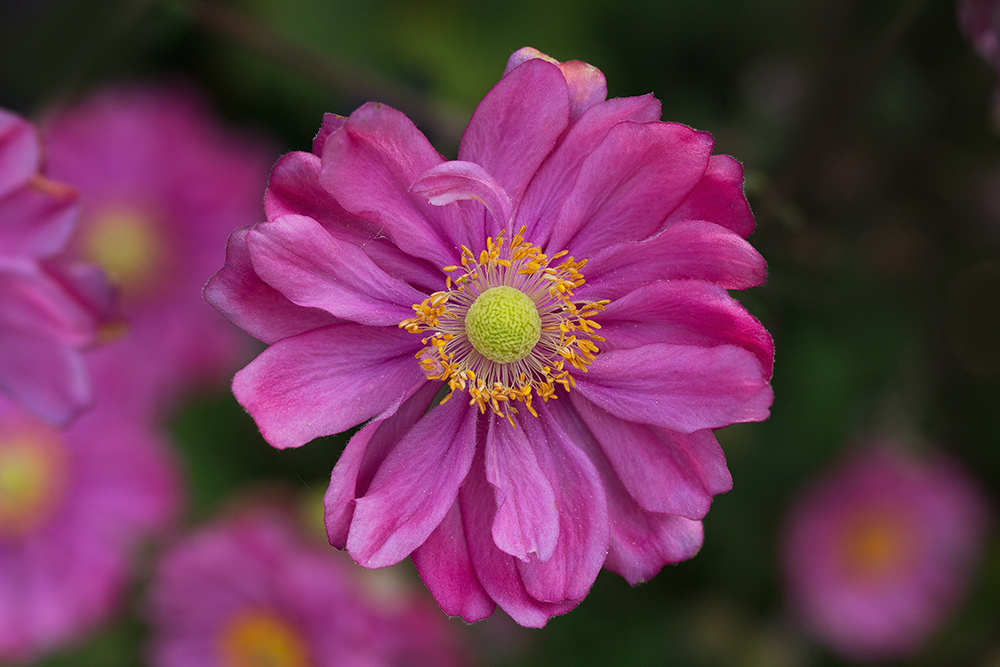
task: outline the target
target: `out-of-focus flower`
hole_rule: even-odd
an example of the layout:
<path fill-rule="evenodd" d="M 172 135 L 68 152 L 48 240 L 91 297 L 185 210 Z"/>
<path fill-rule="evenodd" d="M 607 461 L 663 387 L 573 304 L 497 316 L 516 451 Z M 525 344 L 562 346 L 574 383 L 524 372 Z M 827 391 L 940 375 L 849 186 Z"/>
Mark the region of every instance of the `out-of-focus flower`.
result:
<path fill-rule="evenodd" d="M 988 63 L 996 69 L 1000 69 L 1000 0 L 959 0 L 958 5 L 959 24 L 963 32 L 970 41 L 978 54 Z"/>
<path fill-rule="evenodd" d="M 457 162 L 442 158 L 404 115 L 380 104 L 368 103 L 346 118 L 327 115 L 310 153 L 290 153 L 276 164 L 265 201 L 267 222 L 237 230 L 230 238 L 225 266 L 206 287 L 206 297 L 242 328 L 272 346 L 236 376 L 232 390 L 273 446 L 287 448 L 371 420 L 350 442 L 333 472 L 325 502 L 329 540 L 367 568 L 389 565 L 410 556 L 445 612 L 472 621 L 489 616 L 497 603 L 522 625 L 539 626 L 580 603 L 604 565 L 635 584 L 696 553 L 702 543 L 702 519 L 714 494 L 730 489 L 732 481 L 712 428 L 766 418 L 771 401 L 772 342 L 766 331 L 727 292 L 763 282 L 765 262 L 745 240 L 754 223 L 742 190 L 742 167 L 730 157 L 713 155 L 710 135 L 659 120 L 660 104 L 651 96 L 606 100 L 606 81 L 598 69 L 579 61 L 559 63 L 530 48 L 513 54 L 504 76 L 480 103 L 463 138 Z"/>
<path fill-rule="evenodd" d="M 72 188 L 39 176 L 40 148 L 34 128 L 21 118 L 0 108 L 0 389 L 52 423 L 65 423 L 91 401 L 90 384 L 79 351 L 96 341 L 101 323 L 110 316 L 112 296 L 99 270 L 58 259 L 73 231 L 77 218 L 76 193 Z"/>
<path fill-rule="evenodd" d="M 850 457 L 812 486 L 794 507 L 787 526 L 783 552 L 788 592 L 793 611 L 812 634 L 835 650 L 855 660 L 871 660 L 898 657 L 915 652 L 942 623 L 962 597 L 969 582 L 970 569 L 979 554 L 986 525 L 987 507 L 979 489 L 953 462 L 940 454 L 918 460 L 884 443 Z"/>
<path fill-rule="evenodd" d="M 94 407 L 65 430 L 59 430 L 9 402 L 0 398 L 0 659 L 24 659 L 78 638 L 109 617 L 119 605 L 132 567 L 133 550 L 140 538 L 162 528 L 176 514 L 178 487 L 175 466 L 160 438 L 143 424 L 124 417 L 113 404 L 103 400 L 99 379 Z"/>
<path fill-rule="evenodd" d="M 193 91 L 176 87 L 123 87 L 104 90 L 50 119 L 45 128 L 48 174 L 71 183 L 80 191 L 80 227 L 72 240 L 71 253 L 101 265 L 122 293 L 123 311 L 131 329 L 124 345 L 111 356 L 122 363 L 110 373 L 124 382 L 130 374 L 142 376 L 131 381 L 133 388 L 160 394 L 156 400 L 189 383 L 220 378 L 231 372 L 247 351 L 244 339 L 201 299 L 201 288 L 220 263 L 225 236 L 235 227 L 260 219 L 261 191 L 271 159 L 257 142 L 230 132 L 217 123 Z M 145 397 L 137 397 L 141 403 L 156 404 Z"/>
<path fill-rule="evenodd" d="M 341 561 L 338 555 L 297 535 L 284 515 L 257 509 L 204 528 L 179 543 L 161 560 L 151 588 L 152 664 L 161 667 L 274 665 L 284 667 L 413 666 L 452 667 L 466 662 L 440 613 L 420 600 L 402 600 L 390 607 L 373 603 L 351 575 L 349 561 Z"/>

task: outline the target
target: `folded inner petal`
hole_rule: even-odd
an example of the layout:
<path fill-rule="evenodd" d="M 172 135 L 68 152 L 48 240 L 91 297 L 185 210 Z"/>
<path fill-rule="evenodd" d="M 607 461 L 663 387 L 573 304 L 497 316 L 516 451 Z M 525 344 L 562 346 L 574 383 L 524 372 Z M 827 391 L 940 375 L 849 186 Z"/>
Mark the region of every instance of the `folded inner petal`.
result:
<path fill-rule="evenodd" d="M 712 155 L 703 178 L 681 203 L 670 213 L 664 224 L 668 225 L 687 220 L 702 220 L 712 222 L 728 228 L 745 238 L 752 232 L 755 226 L 754 220 L 744 192 L 744 178 L 743 167 L 738 161 L 727 155 Z"/>

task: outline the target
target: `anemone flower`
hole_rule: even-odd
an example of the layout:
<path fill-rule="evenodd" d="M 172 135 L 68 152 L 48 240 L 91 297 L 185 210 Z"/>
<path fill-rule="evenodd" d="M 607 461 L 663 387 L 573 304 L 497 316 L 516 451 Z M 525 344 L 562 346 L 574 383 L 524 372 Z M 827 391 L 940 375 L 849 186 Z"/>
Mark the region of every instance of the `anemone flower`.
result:
<path fill-rule="evenodd" d="M 921 459 L 904 453 L 894 443 L 882 442 L 852 454 L 811 486 L 795 504 L 787 524 L 783 550 L 785 574 L 791 607 L 809 632 L 836 651 L 854 660 L 882 660 L 915 654 L 947 618 L 965 592 L 984 537 L 988 507 L 980 489 L 955 463 L 940 453 Z"/>
<path fill-rule="evenodd" d="M 392 604 L 378 602 L 366 595 L 349 568 L 354 566 L 298 536 L 289 519 L 276 511 L 258 509 L 208 525 L 181 540 L 161 559 L 151 586 L 152 664 L 157 667 L 226 666 L 322 667 L 395 666 L 455 667 L 467 662 L 444 618 L 416 600 L 395 599 Z"/>
<path fill-rule="evenodd" d="M 0 389 L 45 419 L 56 424 L 66 423 L 91 401 L 91 387 L 80 353 L 97 339 L 101 324 L 110 317 L 112 295 L 99 271 L 87 266 L 70 264 L 60 257 L 77 222 L 76 190 L 39 175 L 40 147 L 34 127 L 19 117 L 0 108 Z"/>
<path fill-rule="evenodd" d="M 603 565 L 636 583 L 697 552 L 702 542 L 701 522 L 714 495 L 732 486 L 713 428 L 767 417 L 771 400 L 772 342 L 765 329 L 726 292 L 763 282 L 765 262 L 745 240 L 754 223 L 742 190 L 742 168 L 733 158 L 713 154 L 710 135 L 659 120 L 660 104 L 651 95 L 607 100 L 602 72 L 580 61 L 560 63 L 529 47 L 513 54 L 503 77 L 477 106 L 454 162 L 440 156 L 403 113 L 369 102 L 346 118 L 327 115 L 309 153 L 289 153 L 275 165 L 265 200 L 266 222 L 236 230 L 229 239 L 226 264 L 206 287 L 206 298 L 245 330 L 271 346 L 234 378 L 233 391 L 272 446 L 285 449 L 368 422 L 350 441 L 332 473 L 324 517 L 330 542 L 367 568 L 387 566 L 411 555 L 422 578 L 446 612 L 472 622 L 490 615 L 497 603 L 522 625 L 538 626 L 582 601 Z"/>

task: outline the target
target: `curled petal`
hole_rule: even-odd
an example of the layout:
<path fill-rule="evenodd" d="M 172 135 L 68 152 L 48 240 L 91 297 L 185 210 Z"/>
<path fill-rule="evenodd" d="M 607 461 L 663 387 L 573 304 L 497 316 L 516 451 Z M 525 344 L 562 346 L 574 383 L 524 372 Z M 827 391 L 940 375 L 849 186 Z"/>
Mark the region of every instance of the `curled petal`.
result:
<path fill-rule="evenodd" d="M 476 200 L 483 204 L 492 214 L 500 229 L 504 229 L 511 218 L 511 201 L 498 182 L 489 175 L 480 165 L 471 162 L 449 161 L 431 169 L 418 179 L 410 189 L 415 193 L 424 195 L 432 205 L 441 206 L 461 200 Z"/>
<path fill-rule="evenodd" d="M 420 346 L 420 340 L 400 329 L 344 323 L 333 325 L 280 340 L 262 353 L 234 377 L 233 392 L 239 402 L 254 418 L 264 438 L 276 448 L 297 447 L 316 437 L 338 433 L 398 406 L 415 386 L 427 380 L 412 356 Z"/>
<path fill-rule="evenodd" d="M 755 223 L 743 189 L 744 178 L 742 165 L 731 157 L 724 155 L 712 155 L 702 179 L 677 208 L 672 211 L 665 221 L 667 225 L 687 220 L 700 220 L 712 222 L 728 228 L 745 238 L 753 231 Z"/>
<path fill-rule="evenodd" d="M 427 539 L 454 504 L 460 486 L 468 473 L 476 447 L 476 408 L 456 399 L 435 407 L 406 433 L 380 466 L 365 495 L 357 500 L 347 543 L 348 550 L 358 563 L 369 568 L 383 567 L 402 560 Z"/>
<path fill-rule="evenodd" d="M 558 65 L 568 85 L 570 94 L 570 123 L 574 122 L 592 106 L 605 100 L 607 96 L 607 86 L 605 77 L 599 69 L 585 62 L 574 60 L 561 63 L 532 47 L 523 47 L 511 55 L 507 63 L 504 74 L 505 76 L 523 63 L 533 59 L 540 59 Z"/>

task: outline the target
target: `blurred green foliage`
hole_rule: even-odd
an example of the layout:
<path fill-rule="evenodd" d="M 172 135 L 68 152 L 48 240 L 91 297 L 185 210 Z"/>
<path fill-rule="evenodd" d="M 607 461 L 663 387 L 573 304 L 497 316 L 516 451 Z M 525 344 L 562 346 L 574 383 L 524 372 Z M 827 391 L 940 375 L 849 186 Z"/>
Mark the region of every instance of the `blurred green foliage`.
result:
<path fill-rule="evenodd" d="M 483 652 L 484 665 L 685 665 L 786 666 L 840 664 L 834 656 L 800 636 L 784 609 L 775 554 L 789 500 L 855 440 L 885 434 L 934 443 L 962 459 L 995 498 L 1000 490 L 1000 378 L 996 261 L 1000 244 L 1000 146 L 990 108 L 995 76 L 958 35 L 952 0 L 699 0 L 566 0 L 487 3 L 456 0 L 246 0 L 207 5 L 199 0 L 6 0 L 0 7 L 0 105 L 39 117 L 51 107 L 110 80 L 183 77 L 200 83 L 227 121 L 269 133 L 288 150 L 307 149 L 324 112 L 348 113 L 374 92 L 400 99 L 445 154 L 453 156 L 460 124 L 500 74 L 510 52 L 529 44 L 561 60 L 582 59 L 603 69 L 612 95 L 656 94 L 663 102 L 663 117 L 714 133 L 718 150 L 743 160 L 759 228 L 750 239 L 769 261 L 768 283 L 739 297 L 768 327 L 776 341 L 775 402 L 771 420 L 720 431 L 735 483 L 735 490 L 717 499 L 706 520 L 703 552 L 634 589 L 605 572 L 583 604 L 542 631 L 525 631 L 498 617 L 469 628 L 455 622 Z M 282 480 L 318 499 L 347 436 L 328 438 L 292 452 L 269 449 L 224 387 L 179 406 L 169 427 L 189 468 L 190 518 L 198 521 L 261 482 Z M 970 601 L 912 665 L 998 664 L 1000 660 L 1000 547 L 992 543 Z M 141 585 L 125 619 L 80 648 L 52 658 L 48 665 L 142 665 Z"/>

